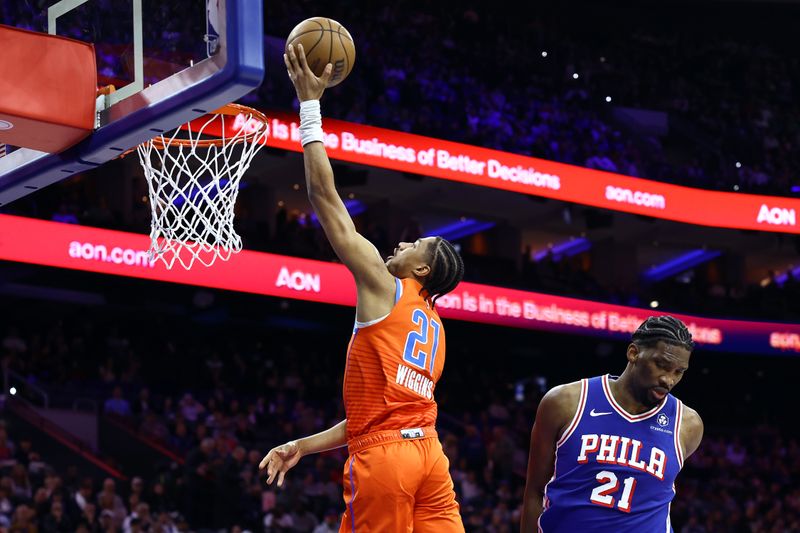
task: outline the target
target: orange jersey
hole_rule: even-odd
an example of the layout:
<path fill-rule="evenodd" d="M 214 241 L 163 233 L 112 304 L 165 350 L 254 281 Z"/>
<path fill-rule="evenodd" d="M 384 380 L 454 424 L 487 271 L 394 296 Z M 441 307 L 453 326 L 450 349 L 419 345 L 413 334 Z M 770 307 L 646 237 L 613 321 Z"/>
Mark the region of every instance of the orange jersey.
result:
<path fill-rule="evenodd" d="M 347 440 L 376 431 L 435 426 L 437 414 L 437 405 L 434 399 L 435 384 L 441 376 L 445 360 L 445 335 L 439 315 L 419 293 L 422 287 L 415 279 L 396 279 L 395 305 L 389 314 L 383 318 L 369 323 L 357 323 L 349 344 L 343 388 L 344 403 L 347 419 Z"/>

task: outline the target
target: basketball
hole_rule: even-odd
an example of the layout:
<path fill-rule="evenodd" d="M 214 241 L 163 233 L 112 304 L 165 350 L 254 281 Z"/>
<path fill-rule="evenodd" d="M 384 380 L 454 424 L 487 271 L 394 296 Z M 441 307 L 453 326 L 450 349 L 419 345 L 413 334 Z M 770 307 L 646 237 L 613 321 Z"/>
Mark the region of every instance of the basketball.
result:
<path fill-rule="evenodd" d="M 327 87 L 332 87 L 342 82 L 352 70 L 355 58 L 355 48 L 353 39 L 349 32 L 337 21 L 324 17 L 313 17 L 300 22 L 290 33 L 286 43 L 286 49 L 290 44 L 295 46 L 302 43 L 309 67 L 316 76 L 321 76 L 327 63 L 333 63 L 333 74 Z"/>

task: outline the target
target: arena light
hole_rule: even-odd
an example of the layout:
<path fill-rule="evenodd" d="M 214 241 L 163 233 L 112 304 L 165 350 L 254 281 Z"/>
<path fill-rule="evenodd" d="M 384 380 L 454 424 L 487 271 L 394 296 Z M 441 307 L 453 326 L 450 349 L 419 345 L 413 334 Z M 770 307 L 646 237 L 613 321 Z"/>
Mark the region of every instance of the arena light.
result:
<path fill-rule="evenodd" d="M 490 229 L 495 226 L 494 222 L 481 221 L 469 218 L 463 217 L 457 221 L 444 225 L 426 232 L 424 236 L 440 236 L 450 241 L 459 239 Z"/>
<path fill-rule="evenodd" d="M 562 242 L 535 253 L 533 257 L 534 262 L 539 262 L 543 260 L 550 254 L 555 261 L 559 261 L 564 257 L 570 257 L 582 253 L 591 249 L 591 242 L 585 238 L 574 238 L 567 241 Z"/>
<path fill-rule="evenodd" d="M 789 277 L 790 272 L 795 279 L 800 279 L 800 266 L 795 268 L 791 268 L 786 272 L 775 277 L 775 281 L 778 285 L 782 286 L 787 281 Z"/>
<path fill-rule="evenodd" d="M 675 275 L 694 267 L 709 261 L 721 255 L 721 251 L 701 249 L 697 249 L 669 260 L 661 264 L 654 266 L 646 271 L 643 276 L 646 281 L 651 282 L 657 282 Z"/>

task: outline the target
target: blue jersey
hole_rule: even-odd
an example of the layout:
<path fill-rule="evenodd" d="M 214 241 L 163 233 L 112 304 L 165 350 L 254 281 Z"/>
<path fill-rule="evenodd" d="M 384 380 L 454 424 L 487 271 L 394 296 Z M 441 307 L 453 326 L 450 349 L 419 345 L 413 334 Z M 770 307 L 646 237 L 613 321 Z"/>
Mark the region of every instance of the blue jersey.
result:
<path fill-rule="evenodd" d="M 672 532 L 669 515 L 670 505 L 675 493 L 674 482 L 684 462 L 679 439 L 683 406 L 677 398 L 669 394 L 653 409 L 638 415 L 628 414 L 611 395 L 609 381 L 615 379 L 606 375 L 581 381 L 580 401 L 575 415 L 557 443 L 554 475 L 545 487 L 544 510 L 539 520 L 539 532 L 544 533 L 606 532 L 631 533 Z"/>

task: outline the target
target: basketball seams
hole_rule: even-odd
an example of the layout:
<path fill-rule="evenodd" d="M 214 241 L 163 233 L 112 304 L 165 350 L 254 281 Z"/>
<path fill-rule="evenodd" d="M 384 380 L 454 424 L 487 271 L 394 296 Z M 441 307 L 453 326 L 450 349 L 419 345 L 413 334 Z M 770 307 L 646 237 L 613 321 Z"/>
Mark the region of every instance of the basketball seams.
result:
<path fill-rule="evenodd" d="M 303 35 L 317 31 L 325 31 L 324 26 L 319 20 L 310 19 L 305 22 L 316 24 L 320 27 L 319 28 L 308 30 L 301 32 L 295 35 L 290 34 L 287 40 L 291 43 L 299 37 Z"/>
<path fill-rule="evenodd" d="M 343 42 L 341 30 L 342 30 L 342 26 L 340 25 L 337 31 L 342 49 L 342 51 L 344 54 L 346 62 L 347 62 L 345 72 L 350 72 L 351 65 L 349 55 L 346 47 L 344 42 Z"/>
<path fill-rule="evenodd" d="M 309 49 L 310 50 L 305 51 L 306 57 L 310 54 L 323 39 L 325 35 L 326 30 L 322 29 L 324 30 L 311 30 L 314 31 L 319 31 L 320 35 L 318 39 Z M 312 32 L 307 32 L 310 33 Z"/>
<path fill-rule="evenodd" d="M 334 41 L 333 40 L 333 32 L 332 23 L 330 19 L 328 19 L 328 22 L 330 33 L 329 58 L 326 64 L 332 62 L 333 50 L 333 45 Z"/>
<path fill-rule="evenodd" d="M 319 32 L 325 32 L 329 30 L 323 29 L 311 29 L 313 30 L 309 30 L 301 32 L 293 36 L 289 36 L 292 37 L 286 41 L 291 44 L 292 43 L 297 40 L 297 38 L 310 33 Z"/>

